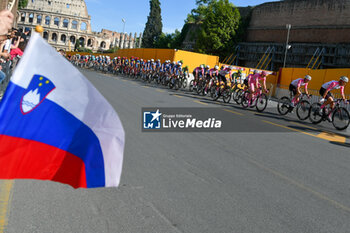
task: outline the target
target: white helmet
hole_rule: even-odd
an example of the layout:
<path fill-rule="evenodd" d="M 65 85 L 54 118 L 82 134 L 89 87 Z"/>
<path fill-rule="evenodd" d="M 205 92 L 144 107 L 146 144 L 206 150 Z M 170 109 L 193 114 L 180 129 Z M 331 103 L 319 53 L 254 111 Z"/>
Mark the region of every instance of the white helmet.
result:
<path fill-rule="evenodd" d="M 204 67 L 204 65 L 200 65 L 200 68 L 203 69 Z"/>
<path fill-rule="evenodd" d="M 177 62 L 173 61 L 173 65 L 176 65 L 176 63 Z"/>
<path fill-rule="evenodd" d="M 312 77 L 309 75 L 307 75 L 303 78 L 310 81 L 311 81 Z"/>
<path fill-rule="evenodd" d="M 160 62 L 160 59 L 156 60 L 159 62 Z"/>
<path fill-rule="evenodd" d="M 217 65 L 213 68 L 218 69 L 219 69 L 219 66 Z"/>
<path fill-rule="evenodd" d="M 182 64 L 183 63 L 179 62 L 178 65 L 181 66 Z"/>
<path fill-rule="evenodd" d="M 340 77 L 340 80 L 346 83 L 350 82 L 349 81 L 348 77 L 344 76 Z"/>
<path fill-rule="evenodd" d="M 208 65 L 205 67 L 208 69 L 210 69 L 210 66 Z"/>
<path fill-rule="evenodd" d="M 154 59 L 151 59 L 151 62 L 154 62 Z"/>

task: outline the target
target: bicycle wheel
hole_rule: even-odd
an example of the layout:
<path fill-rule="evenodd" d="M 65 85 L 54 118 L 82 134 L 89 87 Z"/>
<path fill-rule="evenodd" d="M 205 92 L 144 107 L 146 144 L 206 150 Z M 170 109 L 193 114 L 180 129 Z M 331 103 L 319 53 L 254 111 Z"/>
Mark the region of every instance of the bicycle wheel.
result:
<path fill-rule="evenodd" d="M 309 118 L 311 104 L 306 100 L 302 100 L 297 106 L 296 113 L 299 119 L 302 120 L 302 121 L 307 119 L 308 118 Z"/>
<path fill-rule="evenodd" d="M 263 93 L 264 94 L 259 95 L 259 96 L 256 101 L 256 108 L 258 112 L 263 112 L 266 108 L 268 103 L 268 99 L 267 95 Z"/>
<path fill-rule="evenodd" d="M 248 92 L 244 92 L 242 96 L 242 99 L 241 104 L 243 108 L 248 108 L 249 102 L 249 98 L 250 100 L 249 95 L 251 94 L 247 91 Z"/>
<path fill-rule="evenodd" d="M 234 101 L 238 104 L 240 105 L 242 102 L 242 97 L 244 93 L 244 90 L 243 89 L 239 89 L 235 91 L 234 96 Z"/>
<path fill-rule="evenodd" d="M 191 80 L 189 86 L 189 91 L 192 92 L 193 90 L 193 82 L 195 81 Z"/>
<path fill-rule="evenodd" d="M 341 107 L 338 107 L 340 108 L 335 109 L 334 113 L 333 111 L 332 120 L 333 126 L 338 130 L 344 130 L 349 127 L 350 119 L 349 113 L 345 108 Z"/>
<path fill-rule="evenodd" d="M 226 90 L 228 89 L 224 90 L 222 96 L 223 94 L 223 99 L 224 103 L 229 103 L 231 99 L 231 95 L 232 97 L 230 90 Z"/>
<path fill-rule="evenodd" d="M 290 108 L 291 102 L 290 98 L 289 98 L 285 96 L 281 98 L 278 103 L 277 108 L 278 111 L 280 115 L 284 115 L 288 114 Z"/>
<path fill-rule="evenodd" d="M 314 124 L 319 124 L 323 119 L 324 109 L 321 109 L 321 104 L 319 103 L 313 103 L 310 108 L 309 117 L 310 121 Z"/>

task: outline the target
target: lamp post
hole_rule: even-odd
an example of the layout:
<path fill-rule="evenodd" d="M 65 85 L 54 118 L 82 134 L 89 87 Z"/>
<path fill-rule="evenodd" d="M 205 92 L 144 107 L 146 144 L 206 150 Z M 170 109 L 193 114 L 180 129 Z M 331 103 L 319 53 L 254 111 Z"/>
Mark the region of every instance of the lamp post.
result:
<path fill-rule="evenodd" d="M 123 17 L 122 19 L 123 25 L 123 41 L 122 39 L 123 45 L 122 43 L 121 47 L 124 48 L 125 40 L 125 25 L 126 21 Z"/>
<path fill-rule="evenodd" d="M 285 49 L 285 53 L 284 62 L 283 69 L 286 65 L 286 61 L 288 49 L 290 48 L 289 43 L 289 39 L 291 27 L 291 24 L 287 24 L 286 27 L 286 28 L 288 31 L 287 35 L 287 39 Z"/>

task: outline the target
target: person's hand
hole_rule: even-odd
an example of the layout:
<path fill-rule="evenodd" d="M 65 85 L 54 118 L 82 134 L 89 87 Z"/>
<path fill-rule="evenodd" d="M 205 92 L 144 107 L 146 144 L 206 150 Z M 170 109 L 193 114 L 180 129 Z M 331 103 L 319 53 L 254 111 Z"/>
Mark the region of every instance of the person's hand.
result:
<path fill-rule="evenodd" d="M 9 11 L 8 10 L 4 10 L 0 12 L 0 35 L 4 35 L 8 33 L 8 32 L 12 27 L 14 18 L 13 14 Z"/>

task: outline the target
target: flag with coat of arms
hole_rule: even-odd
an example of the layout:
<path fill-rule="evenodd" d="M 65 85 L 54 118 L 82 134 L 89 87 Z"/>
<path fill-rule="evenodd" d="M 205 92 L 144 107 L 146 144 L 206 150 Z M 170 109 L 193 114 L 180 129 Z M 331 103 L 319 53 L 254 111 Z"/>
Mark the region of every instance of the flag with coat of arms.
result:
<path fill-rule="evenodd" d="M 30 179 L 49 180 L 68 184 L 75 188 L 115 187 L 119 185 L 122 168 L 124 145 L 124 131 L 121 121 L 113 108 L 86 78 L 42 38 L 38 33 L 34 33 L 30 40 L 25 52 L 11 79 L 0 105 L 0 179 Z"/>

